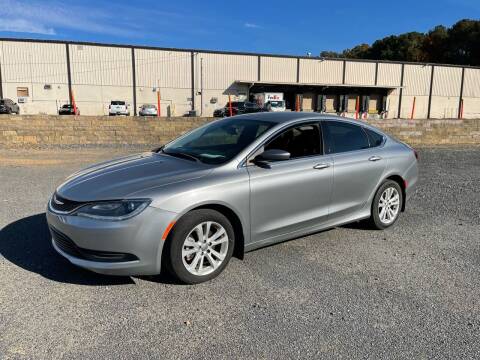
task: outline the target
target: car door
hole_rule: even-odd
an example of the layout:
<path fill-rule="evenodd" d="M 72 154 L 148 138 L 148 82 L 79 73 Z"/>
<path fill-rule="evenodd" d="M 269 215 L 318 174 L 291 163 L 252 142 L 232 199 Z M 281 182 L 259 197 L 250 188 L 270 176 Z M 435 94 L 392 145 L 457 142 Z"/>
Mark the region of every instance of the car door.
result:
<path fill-rule="evenodd" d="M 370 147 L 369 139 L 362 126 L 348 122 L 328 120 L 321 123 L 325 141 L 325 152 L 331 155 L 333 160 L 333 182 L 332 201 L 330 207 L 330 219 L 333 220 L 348 217 L 364 209 L 370 196 L 375 190 L 384 172 L 387 160 L 382 157 L 382 147 Z"/>
<path fill-rule="evenodd" d="M 323 154 L 321 130 L 318 122 L 309 122 L 292 126 L 279 132 L 266 143 L 254 156 L 266 150 L 273 149 L 287 150 L 291 155 L 290 160 L 270 162 L 268 168 L 260 167 L 250 163 L 247 167 L 250 179 L 251 239 L 253 243 L 262 244 L 272 243 L 286 239 L 318 225 L 327 220 L 332 186 L 332 176 L 333 172 L 331 156 Z"/>

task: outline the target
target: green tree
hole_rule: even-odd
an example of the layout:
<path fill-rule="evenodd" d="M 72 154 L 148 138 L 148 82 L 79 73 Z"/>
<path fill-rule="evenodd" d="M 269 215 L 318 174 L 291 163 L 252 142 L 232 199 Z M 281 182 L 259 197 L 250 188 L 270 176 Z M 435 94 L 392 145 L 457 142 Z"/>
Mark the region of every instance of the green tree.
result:
<path fill-rule="evenodd" d="M 459 21 L 450 28 L 441 25 L 437 26 L 425 34 L 417 32 L 411 32 L 398 35 L 392 35 L 376 41 L 370 46 L 367 44 L 361 44 L 349 49 L 345 50 L 341 53 L 326 51 L 321 52 L 321 57 L 338 57 L 381 60 L 420 62 L 445 63 L 480 66 L 480 20 L 474 20 L 464 19 Z"/>
<path fill-rule="evenodd" d="M 445 58 L 448 51 L 449 41 L 449 37 L 448 30 L 445 26 L 439 25 L 432 30 L 428 32 L 424 40 L 423 47 L 424 61 L 429 62 L 446 62 Z"/>
<path fill-rule="evenodd" d="M 356 46 L 351 49 L 348 49 L 343 52 L 344 57 L 349 58 L 364 59 L 369 58 L 370 54 L 370 46 L 367 44 L 361 44 Z"/>

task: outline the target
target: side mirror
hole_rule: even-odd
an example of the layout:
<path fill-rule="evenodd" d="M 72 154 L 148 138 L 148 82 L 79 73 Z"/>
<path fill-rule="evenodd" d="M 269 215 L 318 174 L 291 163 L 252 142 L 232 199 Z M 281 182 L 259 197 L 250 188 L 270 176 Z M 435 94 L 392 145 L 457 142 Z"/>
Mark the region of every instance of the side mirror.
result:
<path fill-rule="evenodd" d="M 274 161 L 282 161 L 289 160 L 291 155 L 290 153 L 284 150 L 276 149 L 271 149 L 265 151 L 257 156 L 255 158 L 253 161 L 257 166 L 266 168 L 270 168 L 270 166 L 269 162 Z"/>

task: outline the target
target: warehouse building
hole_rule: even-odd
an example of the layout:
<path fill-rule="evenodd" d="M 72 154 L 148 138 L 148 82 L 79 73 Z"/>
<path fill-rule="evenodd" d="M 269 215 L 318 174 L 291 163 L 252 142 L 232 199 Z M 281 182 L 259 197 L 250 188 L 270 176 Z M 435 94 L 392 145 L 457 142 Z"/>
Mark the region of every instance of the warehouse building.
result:
<path fill-rule="evenodd" d="M 62 105 L 74 101 L 83 115 L 107 115 L 110 100 L 122 100 L 131 105 L 131 115 L 137 115 L 140 105 L 161 103 L 161 116 L 177 116 L 192 115 L 211 116 L 215 109 L 225 106 L 228 100 L 250 100 L 255 92 L 283 92 L 289 110 L 317 111 L 352 116 L 386 118 L 480 118 L 480 68 L 463 66 L 306 57 L 184 49 L 177 49 L 71 42 L 13 39 L 0 39 L 0 98 L 9 98 L 18 103 L 22 114 L 56 114 Z"/>

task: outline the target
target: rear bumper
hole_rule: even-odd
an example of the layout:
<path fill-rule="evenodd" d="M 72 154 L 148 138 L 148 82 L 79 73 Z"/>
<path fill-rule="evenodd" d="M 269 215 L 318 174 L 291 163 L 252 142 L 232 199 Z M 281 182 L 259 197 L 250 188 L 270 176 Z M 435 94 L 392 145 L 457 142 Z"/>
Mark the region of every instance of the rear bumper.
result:
<path fill-rule="evenodd" d="M 83 217 L 58 215 L 47 209 L 47 220 L 52 236 L 52 244 L 55 250 L 73 264 L 98 273 L 113 275 L 152 275 L 160 273 L 161 265 L 161 257 L 164 241 L 161 240 L 163 233 L 171 221 L 175 218 L 176 214 L 151 207 L 149 207 L 140 214 L 133 218 L 123 221 L 107 221 L 91 219 Z M 58 239 L 59 232 L 71 242 L 72 246 L 67 245 Z M 115 254 L 129 255 L 116 257 Z"/>
<path fill-rule="evenodd" d="M 405 173 L 403 177 L 406 182 L 406 187 L 405 192 L 406 196 L 406 200 L 409 200 L 410 198 L 415 192 L 417 186 L 418 180 L 418 162 L 415 160 L 409 167 Z"/>

